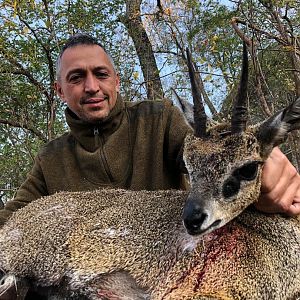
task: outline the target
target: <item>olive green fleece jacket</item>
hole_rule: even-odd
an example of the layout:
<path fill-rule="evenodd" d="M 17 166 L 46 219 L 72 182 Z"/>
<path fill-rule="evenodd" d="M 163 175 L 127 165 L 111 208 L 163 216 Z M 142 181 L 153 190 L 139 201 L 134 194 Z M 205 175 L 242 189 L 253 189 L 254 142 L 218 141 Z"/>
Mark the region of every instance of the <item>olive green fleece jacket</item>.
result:
<path fill-rule="evenodd" d="M 191 129 L 185 120 L 181 112 L 167 100 L 160 101 L 124 102 L 119 96 L 116 103 L 108 117 L 97 125 L 88 123 L 78 119 L 70 110 L 66 108 L 66 119 L 71 131 L 46 144 L 37 155 L 34 165 L 26 180 L 19 189 L 15 198 L 7 203 L 4 209 L 0 211 L 0 227 L 8 219 L 12 212 L 38 198 L 61 191 L 70 191 L 91 190 L 103 187 L 112 187 L 138 190 L 145 189 L 150 190 L 180 188 L 180 169 L 177 161 L 184 138 L 187 133 Z"/>

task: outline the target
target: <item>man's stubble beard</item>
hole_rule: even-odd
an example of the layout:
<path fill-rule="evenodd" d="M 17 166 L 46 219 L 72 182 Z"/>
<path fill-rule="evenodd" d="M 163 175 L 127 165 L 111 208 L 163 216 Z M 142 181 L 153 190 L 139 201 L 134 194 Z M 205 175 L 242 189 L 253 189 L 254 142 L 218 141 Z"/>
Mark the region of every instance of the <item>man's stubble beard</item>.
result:
<path fill-rule="evenodd" d="M 101 123 L 104 119 L 108 117 L 111 111 L 111 109 L 108 102 L 108 109 L 103 116 L 102 114 L 101 117 L 97 117 L 89 116 L 89 113 L 87 112 L 82 111 L 81 116 L 78 116 L 80 119 L 88 123 L 92 124 L 96 124 Z M 90 109 L 93 111 L 100 111 L 100 112 L 104 109 L 98 108 L 96 108 L 98 107 Z"/>

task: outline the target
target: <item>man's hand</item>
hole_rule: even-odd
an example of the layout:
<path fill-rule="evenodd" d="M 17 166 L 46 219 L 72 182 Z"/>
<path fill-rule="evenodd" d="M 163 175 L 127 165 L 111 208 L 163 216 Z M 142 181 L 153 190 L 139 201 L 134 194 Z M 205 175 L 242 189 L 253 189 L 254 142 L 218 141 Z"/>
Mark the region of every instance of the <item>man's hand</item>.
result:
<path fill-rule="evenodd" d="M 283 213 L 287 215 L 292 216 L 300 214 L 300 176 L 294 166 L 289 161 L 285 155 L 276 147 L 272 151 L 263 168 L 262 179 L 261 194 L 258 201 L 255 205 L 257 209 L 267 213 Z"/>

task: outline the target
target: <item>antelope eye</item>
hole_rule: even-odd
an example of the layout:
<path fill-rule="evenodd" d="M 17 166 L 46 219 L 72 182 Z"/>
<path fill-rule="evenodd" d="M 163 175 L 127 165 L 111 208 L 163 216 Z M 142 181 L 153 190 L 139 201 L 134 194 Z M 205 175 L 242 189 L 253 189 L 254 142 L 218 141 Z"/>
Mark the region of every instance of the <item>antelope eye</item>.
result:
<path fill-rule="evenodd" d="M 238 169 L 233 173 L 233 177 L 234 176 L 241 180 L 245 180 L 250 181 L 256 178 L 258 170 L 258 162 L 252 162 L 244 165 Z"/>
<path fill-rule="evenodd" d="M 239 181 L 236 177 L 230 176 L 230 177 L 226 179 L 223 185 L 222 193 L 225 198 L 228 198 L 234 195 L 239 192 L 240 186 L 240 179 Z"/>

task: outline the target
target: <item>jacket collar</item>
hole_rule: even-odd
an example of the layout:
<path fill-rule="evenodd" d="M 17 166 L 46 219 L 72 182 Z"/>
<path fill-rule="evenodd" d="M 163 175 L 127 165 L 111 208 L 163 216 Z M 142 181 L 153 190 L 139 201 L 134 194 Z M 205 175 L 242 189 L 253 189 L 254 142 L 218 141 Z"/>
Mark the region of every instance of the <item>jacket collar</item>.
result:
<path fill-rule="evenodd" d="M 71 133 L 80 144 L 84 148 L 89 152 L 93 152 L 97 150 L 98 146 L 96 139 L 99 138 L 97 135 L 102 136 L 104 140 L 116 130 L 119 126 L 123 117 L 124 113 L 124 103 L 119 94 L 115 105 L 107 117 L 97 123 L 91 123 L 84 121 L 80 119 L 68 108 L 66 108 L 65 113 L 67 123 L 70 127 Z"/>

